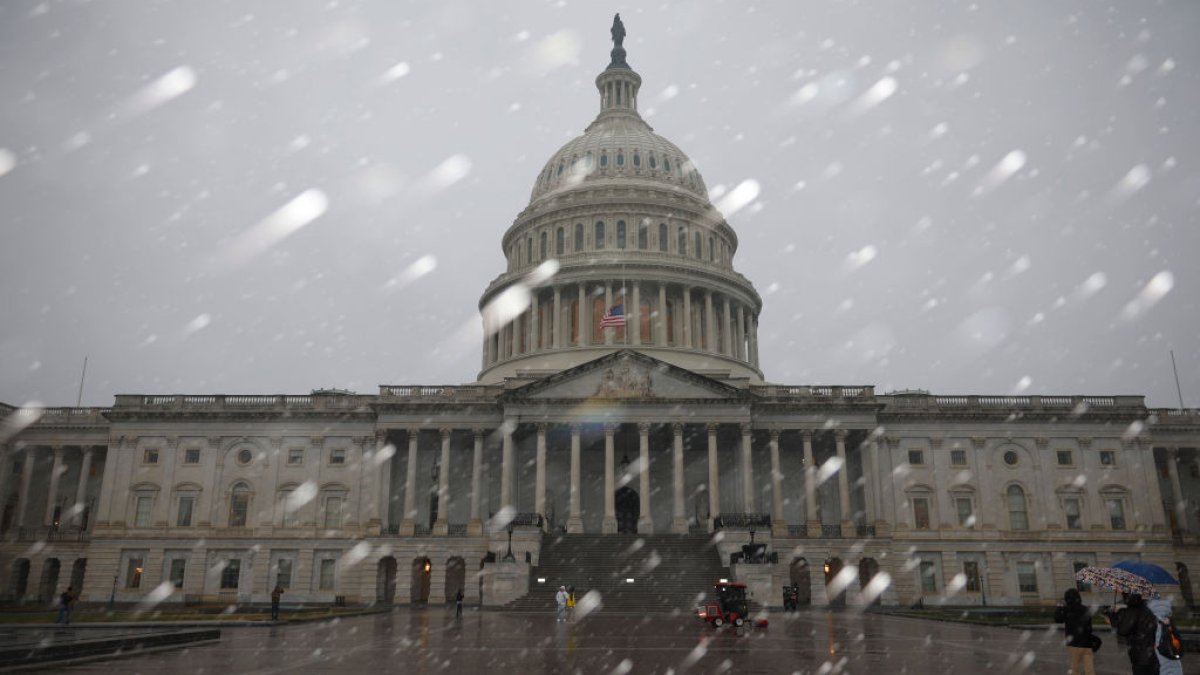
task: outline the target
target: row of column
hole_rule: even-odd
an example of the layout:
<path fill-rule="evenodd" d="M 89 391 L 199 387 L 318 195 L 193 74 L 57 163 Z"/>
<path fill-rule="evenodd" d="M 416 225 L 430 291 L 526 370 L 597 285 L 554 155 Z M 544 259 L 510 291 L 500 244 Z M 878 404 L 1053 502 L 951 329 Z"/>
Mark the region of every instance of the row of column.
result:
<path fill-rule="evenodd" d="M 54 522 L 61 477 L 67 471 L 64 459 L 64 446 L 54 446 L 47 448 L 27 444 L 22 451 L 22 470 L 18 486 L 15 516 L 12 522 L 17 527 L 24 527 L 31 498 L 32 480 L 37 451 L 48 449 L 54 454 L 46 494 L 46 505 L 42 525 L 49 527 L 60 526 L 61 522 Z M 82 526 L 87 484 L 94 456 L 94 447 L 84 445 L 81 449 L 81 462 L 73 506 L 65 513 L 59 513 L 60 518 L 69 517 L 75 526 Z M 0 463 L 0 509 L 5 508 L 9 502 L 12 463 L 12 453 L 5 452 L 4 461 Z"/>
<path fill-rule="evenodd" d="M 1188 516 L 1188 501 L 1183 491 L 1178 468 L 1179 460 L 1179 447 L 1166 447 L 1166 462 L 1171 489 L 1173 506 L 1177 531 L 1183 533 L 1188 532 L 1190 528 Z"/>
<path fill-rule="evenodd" d="M 688 532 L 683 454 L 684 423 L 672 422 L 672 533 Z M 568 533 L 583 533 L 581 494 L 581 466 L 582 424 L 570 424 L 570 467 Z M 615 436 L 619 424 L 604 424 L 604 509 L 601 529 L 603 533 L 615 533 L 617 529 L 615 505 L 616 476 L 615 457 Z M 637 423 L 639 439 L 639 459 L 636 465 L 639 483 L 640 514 L 638 532 L 652 533 L 649 442 L 650 422 Z M 405 493 L 400 535 L 413 535 L 415 528 L 419 429 L 409 429 L 408 438 Z M 502 427 L 500 507 L 514 513 L 516 509 L 514 490 L 515 453 L 514 434 L 517 424 L 508 420 Z M 818 478 L 813 449 L 813 430 L 802 430 L 804 459 L 807 528 L 820 535 L 821 523 L 816 519 Z M 788 535 L 783 512 L 782 474 L 779 445 L 780 430 L 769 430 L 772 496 L 772 523 L 778 535 Z M 485 430 L 475 428 L 472 466 L 470 511 L 467 534 L 480 534 L 482 530 L 480 495 Z M 741 422 L 740 463 L 744 512 L 753 512 L 755 490 L 752 455 L 752 425 Z M 845 429 L 834 431 L 837 462 L 837 472 L 843 532 L 852 527 Z M 707 428 L 707 453 L 709 513 L 713 516 L 720 514 L 720 478 L 718 458 L 718 423 L 708 423 Z M 536 451 L 534 513 L 544 516 L 546 500 L 547 423 L 537 423 L 536 428 Z M 441 470 L 437 488 L 438 504 L 447 504 L 450 496 L 451 429 L 442 427 L 440 453 Z M 448 509 L 439 508 L 433 527 L 433 535 L 448 535 Z M 871 444 L 871 474 L 878 474 L 875 444 Z M 868 512 L 873 512 L 873 496 L 868 488 Z"/>
<path fill-rule="evenodd" d="M 651 338 L 647 345 L 667 346 L 671 344 L 686 349 L 700 349 L 758 365 L 757 314 L 736 299 L 706 289 L 702 291 L 703 310 L 693 312 L 692 304 L 695 287 L 683 286 L 677 294 L 668 293 L 668 283 L 654 283 L 655 291 L 648 300 L 650 311 L 658 313 L 651 325 Z M 484 367 L 521 354 L 569 346 L 572 337 L 564 331 L 563 306 L 571 301 L 570 295 L 577 295 L 575 323 L 581 345 L 592 344 L 592 296 L 586 283 L 572 286 L 554 286 L 549 294 L 535 288 L 529 309 L 502 328 L 490 327 L 484 355 Z M 641 324 L 642 282 L 630 282 L 622 285 L 632 294 L 624 299 L 627 343 L 632 346 L 642 346 Z M 674 336 L 668 336 L 668 299 L 682 305 L 682 322 L 677 315 L 672 317 Z M 614 283 L 606 282 L 603 286 L 606 310 L 614 305 Z M 541 326 L 542 308 L 549 304 L 548 338 L 539 346 L 539 337 L 546 334 L 548 328 Z M 616 330 L 605 329 L 603 344 L 613 345 Z M 602 287 L 596 285 L 595 296 Z M 618 295 L 622 286 L 615 286 Z"/>

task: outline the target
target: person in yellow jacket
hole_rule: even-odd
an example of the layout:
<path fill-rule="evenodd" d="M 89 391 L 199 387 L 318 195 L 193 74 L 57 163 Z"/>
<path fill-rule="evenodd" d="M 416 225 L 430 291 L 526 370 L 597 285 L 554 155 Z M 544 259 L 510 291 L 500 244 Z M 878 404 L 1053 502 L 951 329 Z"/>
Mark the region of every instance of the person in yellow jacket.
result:
<path fill-rule="evenodd" d="M 567 590 L 567 611 L 569 617 L 573 617 L 574 610 L 576 603 L 575 590 L 573 586 L 569 586 Z"/>

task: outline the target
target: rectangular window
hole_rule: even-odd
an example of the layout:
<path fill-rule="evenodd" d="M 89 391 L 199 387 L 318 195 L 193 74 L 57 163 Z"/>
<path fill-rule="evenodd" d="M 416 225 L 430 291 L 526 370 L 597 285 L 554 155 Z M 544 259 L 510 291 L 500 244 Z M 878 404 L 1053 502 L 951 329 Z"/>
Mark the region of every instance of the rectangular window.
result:
<path fill-rule="evenodd" d="M 956 449 L 951 451 L 951 464 L 956 467 L 961 466 L 967 466 L 966 451 L 961 449 Z"/>
<path fill-rule="evenodd" d="M 624 221 L 618 221 L 617 226 L 617 248 L 622 249 L 626 249 L 626 225 Z"/>
<path fill-rule="evenodd" d="M 963 561 L 963 573 L 965 577 L 965 583 L 964 590 L 967 592 L 981 592 L 981 583 L 979 571 L 979 563 L 976 561 Z"/>
<path fill-rule="evenodd" d="M 294 502 L 294 492 L 290 490 L 281 492 L 281 507 L 283 511 L 282 526 L 286 528 L 298 527 L 298 507 Z"/>
<path fill-rule="evenodd" d="M 282 558 L 277 561 L 276 584 L 286 589 L 291 588 L 292 572 L 292 563 L 291 559 Z"/>
<path fill-rule="evenodd" d="M 143 464 L 157 464 L 159 457 L 159 450 L 156 448 L 145 448 L 143 451 Z"/>
<path fill-rule="evenodd" d="M 958 522 L 958 525 L 969 528 L 973 528 L 975 523 L 975 518 L 973 514 L 973 509 L 972 500 L 968 497 L 959 497 L 955 499 Z"/>
<path fill-rule="evenodd" d="M 288 450 L 287 459 L 287 465 L 292 466 L 299 466 L 303 464 L 304 456 L 304 450 L 301 448 L 292 448 Z"/>
<path fill-rule="evenodd" d="M 574 239 L 574 251 L 579 252 L 584 250 L 584 225 L 580 223 L 575 224 Z"/>
<path fill-rule="evenodd" d="M 191 495 L 181 495 L 179 498 L 179 503 L 177 517 L 177 526 L 182 527 L 190 527 L 192 524 L 192 516 L 195 497 Z"/>
<path fill-rule="evenodd" d="M 245 527 L 247 520 L 249 500 L 249 495 L 236 493 L 231 496 L 230 504 L 229 527 Z"/>
<path fill-rule="evenodd" d="M 594 250 L 602 250 L 605 246 L 605 225 L 602 220 L 595 223 L 594 230 Z"/>
<path fill-rule="evenodd" d="M 151 523 L 153 503 L 153 498 L 149 496 L 137 496 L 135 504 L 135 520 L 134 525 L 137 527 L 148 527 Z"/>
<path fill-rule="evenodd" d="M 1057 462 L 1058 466 L 1072 466 L 1072 452 L 1068 450 L 1060 450 L 1056 452 Z"/>
<path fill-rule="evenodd" d="M 924 465 L 923 456 L 923 450 L 908 450 L 908 463 L 911 465 Z"/>
<path fill-rule="evenodd" d="M 327 558 L 320 561 L 319 574 L 319 590 L 326 591 L 330 591 L 334 590 L 334 576 L 336 560 Z"/>
<path fill-rule="evenodd" d="M 341 526 L 341 511 L 342 501 L 341 497 L 331 497 L 326 498 L 325 509 L 324 526 L 327 528 L 336 528 Z"/>
<path fill-rule="evenodd" d="M 186 564 L 186 559 L 180 558 L 175 558 L 170 561 L 169 575 L 169 579 L 175 589 L 183 589 Z"/>
<path fill-rule="evenodd" d="M 921 561 L 919 568 L 922 593 L 926 594 L 932 594 L 937 593 L 936 566 L 933 561 Z"/>
<path fill-rule="evenodd" d="M 336 448 L 330 450 L 329 463 L 331 465 L 345 465 L 346 451 L 344 448 Z"/>
<path fill-rule="evenodd" d="M 193 465 L 200 463 L 200 448 L 185 448 L 184 464 Z"/>
<path fill-rule="evenodd" d="M 1083 569 L 1089 566 L 1089 563 L 1082 561 L 1073 561 L 1073 572 L 1075 576 Z M 1080 592 L 1089 592 L 1091 589 L 1090 585 L 1080 581 L 1077 581 L 1075 585 L 1077 590 Z"/>
<path fill-rule="evenodd" d="M 914 523 L 915 529 L 930 529 L 929 500 L 925 497 L 913 498 Z"/>
<path fill-rule="evenodd" d="M 1066 498 L 1063 503 L 1067 528 L 1071 530 L 1078 530 L 1082 529 L 1081 504 L 1079 498 Z"/>
<path fill-rule="evenodd" d="M 229 559 L 221 573 L 220 590 L 235 590 L 239 588 L 241 559 Z"/>
<path fill-rule="evenodd" d="M 1119 498 L 1110 498 L 1106 500 L 1110 517 L 1110 522 L 1112 530 L 1122 530 L 1126 529 L 1126 524 L 1123 506 L 1123 500 Z"/>
<path fill-rule="evenodd" d="M 1018 561 L 1016 567 L 1018 580 L 1019 592 L 1025 594 L 1038 592 L 1038 587 L 1035 563 L 1028 561 Z"/>
<path fill-rule="evenodd" d="M 125 583 L 125 587 L 129 589 L 136 589 L 140 587 L 143 571 L 144 571 L 143 558 L 139 557 L 130 557 L 127 562 Z"/>
<path fill-rule="evenodd" d="M 1099 452 L 1101 466 L 1115 466 L 1115 451 L 1109 450 L 1104 450 Z"/>

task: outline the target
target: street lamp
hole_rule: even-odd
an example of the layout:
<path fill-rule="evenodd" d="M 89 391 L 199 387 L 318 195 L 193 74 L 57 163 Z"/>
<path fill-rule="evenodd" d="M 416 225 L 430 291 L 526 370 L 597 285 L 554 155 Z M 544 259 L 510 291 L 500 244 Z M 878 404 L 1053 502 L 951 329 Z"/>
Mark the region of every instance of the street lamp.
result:
<path fill-rule="evenodd" d="M 750 542 L 753 546 L 756 532 L 755 526 L 752 523 L 749 527 Z"/>
<path fill-rule="evenodd" d="M 503 559 L 504 562 L 515 562 L 515 557 L 512 550 L 512 537 L 514 529 L 514 523 L 510 521 L 507 527 L 508 537 L 508 546 L 507 551 Z"/>

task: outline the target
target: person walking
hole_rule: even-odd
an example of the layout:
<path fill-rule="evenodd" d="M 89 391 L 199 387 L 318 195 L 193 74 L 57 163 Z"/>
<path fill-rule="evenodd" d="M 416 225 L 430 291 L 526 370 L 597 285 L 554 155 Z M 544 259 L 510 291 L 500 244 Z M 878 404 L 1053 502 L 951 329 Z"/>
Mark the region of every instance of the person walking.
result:
<path fill-rule="evenodd" d="M 576 605 L 576 599 L 574 585 L 567 587 L 567 612 L 568 618 L 573 618 L 574 613 L 574 609 Z"/>
<path fill-rule="evenodd" d="M 1116 612 L 1111 621 L 1117 634 L 1125 639 L 1129 646 L 1128 653 L 1132 668 L 1132 675 L 1160 675 L 1158 656 L 1155 649 L 1158 621 L 1139 593 L 1132 593 L 1127 596 L 1126 607 Z"/>
<path fill-rule="evenodd" d="M 71 586 L 69 586 L 60 596 L 59 609 L 57 618 L 55 623 L 62 623 L 65 625 L 69 625 L 75 599 L 75 595 Z"/>
<path fill-rule="evenodd" d="M 1181 661 L 1167 658 L 1157 651 L 1157 646 L 1161 641 L 1164 628 L 1171 625 L 1172 606 L 1170 600 L 1166 598 L 1156 598 L 1147 603 L 1148 607 L 1155 616 L 1158 623 L 1154 643 L 1156 647 L 1155 654 L 1159 663 L 1159 675 L 1183 675 L 1183 671 Z"/>
<path fill-rule="evenodd" d="M 1064 604 L 1059 604 L 1055 610 L 1054 617 L 1056 622 L 1065 624 L 1066 643 L 1069 659 L 1068 675 L 1095 675 L 1092 645 L 1097 638 L 1093 634 L 1091 609 L 1084 605 L 1078 589 L 1070 588 L 1064 594 Z"/>
<path fill-rule="evenodd" d="M 285 592 L 281 585 L 277 584 L 271 592 L 271 620 L 276 621 L 279 619 L 279 609 L 281 597 Z"/>
<path fill-rule="evenodd" d="M 568 594 L 565 586 L 560 586 L 555 598 L 557 606 L 557 615 L 556 622 L 565 622 L 567 609 Z"/>
<path fill-rule="evenodd" d="M 461 617 L 463 613 L 463 609 L 464 593 L 461 587 L 457 592 L 455 597 L 456 607 L 456 617 Z"/>

